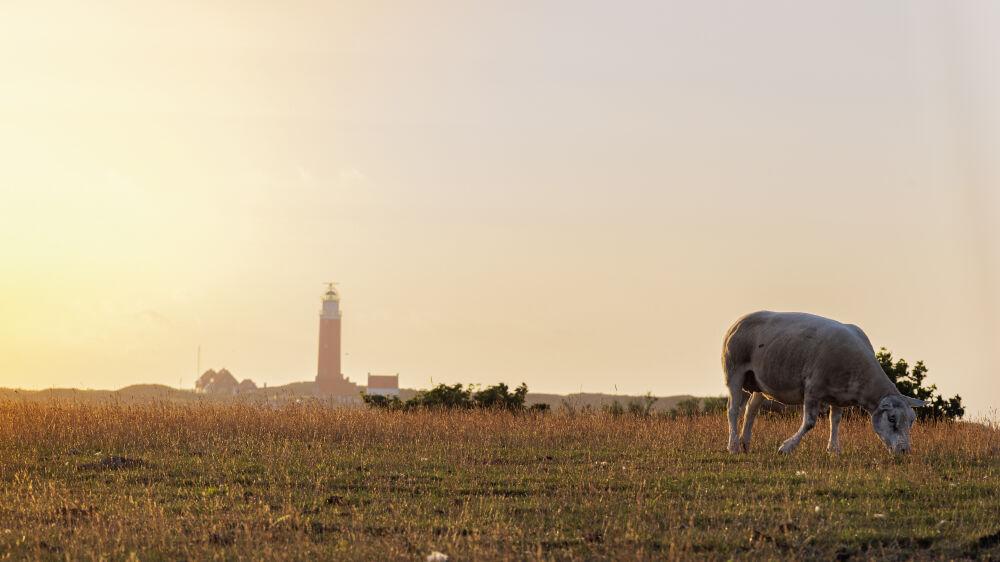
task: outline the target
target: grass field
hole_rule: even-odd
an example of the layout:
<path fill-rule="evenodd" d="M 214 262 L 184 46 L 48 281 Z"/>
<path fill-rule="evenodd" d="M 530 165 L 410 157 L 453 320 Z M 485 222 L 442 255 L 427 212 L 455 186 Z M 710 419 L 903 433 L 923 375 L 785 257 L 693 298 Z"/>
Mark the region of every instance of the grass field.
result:
<path fill-rule="evenodd" d="M 72 405 L 0 402 L 0 557 L 68 559 L 286 558 L 299 559 L 422 559 L 435 550 L 452 559 L 651 559 L 806 558 L 819 559 L 1000 558 L 1000 430 L 975 424 L 914 425 L 912 454 L 894 459 L 876 439 L 866 419 L 845 420 L 841 430 L 842 455 L 827 455 L 825 423 L 809 434 L 793 457 L 778 457 L 773 451 L 799 425 L 796 418 L 762 416 L 755 429 L 755 452 L 734 457 L 724 452 L 727 428 L 723 416 L 668 419 L 596 414 L 514 414 L 470 411 L 395 413 L 292 405 L 276 409 L 248 404 Z"/>

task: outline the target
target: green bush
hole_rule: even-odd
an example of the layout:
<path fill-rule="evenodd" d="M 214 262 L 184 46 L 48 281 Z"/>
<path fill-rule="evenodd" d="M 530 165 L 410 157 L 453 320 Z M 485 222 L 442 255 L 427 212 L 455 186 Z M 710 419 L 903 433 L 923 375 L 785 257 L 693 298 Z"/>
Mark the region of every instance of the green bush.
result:
<path fill-rule="evenodd" d="M 468 388 L 463 389 L 463 385 L 460 382 L 450 386 L 442 383 L 430 390 L 420 392 L 415 396 L 406 402 L 406 407 L 445 408 L 454 408 L 467 409 L 473 407 L 473 403 L 471 397 L 473 388 L 471 384 Z"/>
<path fill-rule="evenodd" d="M 391 397 L 376 394 L 374 395 L 370 395 L 362 391 L 361 394 L 363 400 L 369 407 L 393 410 L 403 409 L 403 404 L 396 395 Z"/>
<path fill-rule="evenodd" d="M 650 394 L 652 393 L 648 393 L 644 396 L 636 399 L 632 399 L 627 406 L 628 412 L 633 415 L 640 416 L 650 416 L 653 412 L 653 407 L 658 399 Z"/>
<path fill-rule="evenodd" d="M 392 410 L 406 410 L 418 408 L 435 409 L 470 409 L 474 408 L 491 409 L 499 409 L 511 411 L 525 411 L 524 404 L 528 390 L 526 384 L 522 383 L 512 393 L 506 384 L 502 383 L 477 391 L 475 385 L 464 386 L 460 382 L 450 386 L 442 383 L 432 389 L 419 392 L 412 398 L 404 402 L 395 397 L 390 398 L 379 395 L 370 395 L 362 391 L 362 399 L 369 407 Z M 536 404 L 531 408 L 536 411 L 548 411 L 548 404 Z"/>
<path fill-rule="evenodd" d="M 602 411 L 611 415 L 615 416 L 619 416 L 625 414 L 625 407 L 621 404 L 617 398 L 610 404 L 604 404 L 602 407 Z"/>
<path fill-rule="evenodd" d="M 681 416 L 691 417 L 690 416 L 713 414 L 727 411 L 728 407 L 728 398 L 724 397 L 717 397 L 701 398 L 691 397 L 680 401 L 675 406 L 665 413 L 667 417 L 672 419 Z"/>
<path fill-rule="evenodd" d="M 657 400 L 657 398 L 648 393 L 644 396 L 631 399 L 628 403 L 623 405 L 616 397 L 612 403 L 603 405 L 602 411 L 614 416 L 618 416 L 626 414 L 641 417 L 647 417 L 653 414 L 653 407 Z"/>
<path fill-rule="evenodd" d="M 684 416 L 693 416 L 701 413 L 701 400 L 693 397 L 682 400 L 675 405 L 668 413 L 671 417 Z"/>
<path fill-rule="evenodd" d="M 923 386 L 928 370 L 922 361 L 917 361 L 911 369 L 905 360 L 899 359 L 894 362 L 892 354 L 883 347 L 875 354 L 883 370 L 903 395 L 916 398 L 930 402 L 928 406 L 915 408 L 918 418 L 922 420 L 930 419 L 947 420 L 961 419 L 965 411 L 959 395 L 946 399 L 937 393 L 937 385 Z"/>
<path fill-rule="evenodd" d="M 704 413 L 726 412 L 728 408 L 728 398 L 724 396 L 720 397 L 711 397 L 702 399 L 701 407 Z"/>
<path fill-rule="evenodd" d="M 515 389 L 513 393 L 509 392 L 508 386 L 502 382 L 494 386 L 475 393 L 473 399 L 476 406 L 483 408 L 488 408 L 503 409 L 513 411 L 518 411 L 524 409 L 524 404 L 527 392 L 527 385 L 523 383 Z"/>

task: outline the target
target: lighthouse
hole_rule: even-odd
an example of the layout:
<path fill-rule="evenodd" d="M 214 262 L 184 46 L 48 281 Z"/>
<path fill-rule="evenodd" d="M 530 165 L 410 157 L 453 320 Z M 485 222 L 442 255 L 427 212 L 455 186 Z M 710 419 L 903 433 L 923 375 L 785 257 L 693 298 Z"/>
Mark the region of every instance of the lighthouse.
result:
<path fill-rule="evenodd" d="M 357 386 L 344 377 L 341 371 L 341 323 L 340 298 L 334 287 L 334 283 L 328 283 L 328 289 L 323 296 L 320 314 L 318 361 L 318 366 L 315 389 L 317 394 L 356 398 L 358 392 Z"/>

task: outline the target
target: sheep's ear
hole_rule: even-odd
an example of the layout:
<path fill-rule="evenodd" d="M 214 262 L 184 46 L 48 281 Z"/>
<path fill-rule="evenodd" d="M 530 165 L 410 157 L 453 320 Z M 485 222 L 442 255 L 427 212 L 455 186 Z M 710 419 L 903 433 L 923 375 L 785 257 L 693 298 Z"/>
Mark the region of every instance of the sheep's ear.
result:
<path fill-rule="evenodd" d="M 917 407 L 926 406 L 930 404 L 929 402 L 910 397 L 904 396 L 904 399 L 910 407 Z"/>

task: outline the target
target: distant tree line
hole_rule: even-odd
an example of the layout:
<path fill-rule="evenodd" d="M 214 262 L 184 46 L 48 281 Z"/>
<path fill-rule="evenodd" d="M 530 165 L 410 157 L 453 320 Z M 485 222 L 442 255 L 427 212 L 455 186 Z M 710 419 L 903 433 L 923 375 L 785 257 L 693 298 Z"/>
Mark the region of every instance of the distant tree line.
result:
<path fill-rule="evenodd" d="M 679 417 L 689 417 L 717 413 L 725 410 L 727 406 L 727 398 L 721 397 L 698 398 L 694 397 L 683 399 L 672 408 L 658 411 L 654 409 L 657 398 L 648 392 L 645 396 L 634 398 L 624 404 L 616 399 L 609 404 L 605 404 L 601 409 L 605 413 L 615 416 L 622 416 L 626 415 L 641 417 L 659 416 L 671 419 Z M 572 413 L 576 411 L 564 401 L 564 407 Z"/>
<path fill-rule="evenodd" d="M 549 409 L 549 404 L 535 404 L 529 407 L 524 406 L 528 388 L 524 382 L 512 391 L 504 382 L 479 390 L 477 385 L 472 384 L 465 386 L 461 383 L 447 385 L 442 383 L 432 389 L 418 392 L 413 398 L 402 402 L 397 396 L 386 396 L 361 392 L 362 400 L 371 408 L 394 410 L 433 409 L 492 409 L 516 412 L 529 410 L 536 411 L 545 411 Z"/>
<path fill-rule="evenodd" d="M 362 399 L 369 407 L 388 410 L 435 409 L 494 409 L 510 411 L 546 411 L 550 409 L 549 404 L 536 404 L 526 408 L 527 385 L 523 383 L 512 390 L 504 382 L 480 390 L 477 385 L 457 383 L 453 385 L 440 384 L 432 389 L 420 392 L 409 400 L 402 401 L 396 396 L 371 395 L 361 392 Z M 965 412 L 959 394 L 947 399 L 938 393 L 936 385 L 924 386 L 928 370 L 923 361 L 917 361 L 912 367 L 903 359 L 893 360 L 892 354 L 883 347 L 875 355 L 882 369 L 902 394 L 930 402 L 929 406 L 914 408 L 919 420 L 960 420 Z M 668 410 L 654 411 L 657 398 L 648 393 L 643 397 L 634 398 L 625 403 L 615 400 L 601 408 L 602 412 L 616 416 L 628 415 L 644 417 L 659 416 L 671 418 L 718 414 L 727 410 L 728 402 L 726 397 L 686 398 Z M 568 413 L 594 413 L 594 409 L 589 406 L 577 407 L 563 399 L 562 408 Z M 772 410 L 797 413 L 798 409 L 773 403 Z M 852 408 L 848 415 L 861 415 L 862 411 Z"/>

